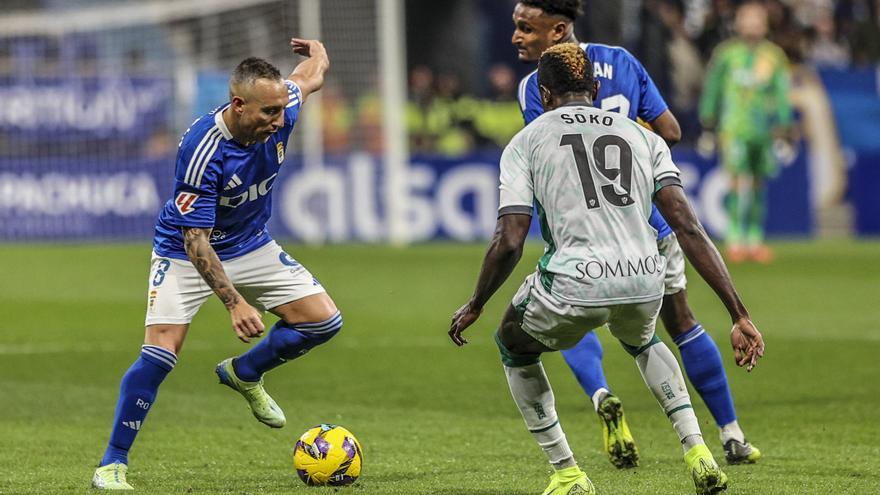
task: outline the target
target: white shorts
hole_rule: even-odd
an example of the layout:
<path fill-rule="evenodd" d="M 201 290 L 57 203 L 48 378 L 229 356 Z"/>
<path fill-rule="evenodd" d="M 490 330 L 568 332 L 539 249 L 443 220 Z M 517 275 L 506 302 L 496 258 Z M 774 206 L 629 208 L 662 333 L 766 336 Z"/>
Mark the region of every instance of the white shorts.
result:
<path fill-rule="evenodd" d="M 270 243 L 242 256 L 222 262 L 224 270 L 236 288 L 251 305 L 267 310 L 312 295 L 326 291 L 305 267 L 286 254 L 274 240 Z M 145 325 L 164 324 L 189 324 L 200 307 L 213 293 L 191 262 L 177 259 L 160 257 L 153 253 L 148 284 L 148 299 Z"/>
<path fill-rule="evenodd" d="M 669 295 L 677 293 L 685 289 L 687 284 L 685 273 L 685 260 L 684 255 L 677 241 L 677 237 L 672 233 L 658 241 L 658 250 L 661 256 L 666 257 L 666 269 L 664 281 L 664 294 Z"/>
<path fill-rule="evenodd" d="M 513 299 L 512 303 L 522 319 L 521 328 L 528 334 L 549 348 L 556 350 L 563 350 L 573 347 L 583 338 L 586 333 L 607 323 L 612 334 L 627 345 L 634 347 L 640 347 L 649 343 L 654 336 L 656 320 L 662 303 L 662 299 L 641 303 L 620 304 L 600 307 L 575 306 L 562 302 L 545 290 L 540 282 L 540 276 L 537 272 L 530 275 L 520 287 Z"/>

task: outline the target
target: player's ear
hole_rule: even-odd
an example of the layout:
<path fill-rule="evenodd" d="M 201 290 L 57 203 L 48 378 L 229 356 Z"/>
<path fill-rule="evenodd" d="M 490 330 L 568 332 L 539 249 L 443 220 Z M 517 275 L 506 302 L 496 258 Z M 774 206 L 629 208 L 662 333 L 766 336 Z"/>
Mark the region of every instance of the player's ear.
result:
<path fill-rule="evenodd" d="M 241 114 L 243 111 L 243 107 L 245 103 L 244 99 L 239 96 L 233 96 L 231 100 L 231 106 L 236 113 Z"/>
<path fill-rule="evenodd" d="M 568 38 L 569 23 L 560 21 L 554 24 L 552 31 L 552 38 L 553 44 L 559 43 L 563 39 Z"/>
<path fill-rule="evenodd" d="M 539 86 L 539 90 L 542 104 L 545 110 L 550 109 L 552 104 L 552 96 L 550 91 L 546 87 L 542 85 L 543 86 Z"/>
<path fill-rule="evenodd" d="M 593 85 L 591 92 L 591 100 L 595 101 L 598 97 L 598 94 L 600 86 L 600 81 L 594 78 Z"/>

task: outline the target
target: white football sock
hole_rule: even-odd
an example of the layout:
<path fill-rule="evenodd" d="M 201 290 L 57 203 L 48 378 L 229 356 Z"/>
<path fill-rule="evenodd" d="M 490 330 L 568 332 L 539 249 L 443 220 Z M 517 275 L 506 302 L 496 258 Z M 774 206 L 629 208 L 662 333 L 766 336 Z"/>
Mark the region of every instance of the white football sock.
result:
<path fill-rule="evenodd" d="M 602 399 L 603 399 L 608 395 L 610 395 L 610 391 L 604 388 L 600 388 L 592 395 L 591 400 L 595 411 L 598 411 L 599 405 Z"/>
<path fill-rule="evenodd" d="M 741 429 L 736 420 L 732 422 L 727 424 L 720 428 L 720 437 L 722 444 L 723 444 L 732 439 L 736 440 L 739 442 L 744 443 L 745 441 L 744 434 Z"/>
<path fill-rule="evenodd" d="M 678 363 L 673 354 L 663 342 L 659 342 L 646 349 L 636 356 L 636 362 L 645 382 L 669 418 L 686 452 L 692 446 L 703 442 L 698 422 L 693 410 L 685 383 Z"/>
<path fill-rule="evenodd" d="M 519 408 L 524 419 L 527 427 L 546 454 L 551 464 L 557 469 L 576 466 L 574 458 L 556 414 L 555 407 L 555 399 L 550 384 L 544 371 L 542 363 L 538 363 L 520 367 L 504 367 L 505 372 L 513 399 Z"/>

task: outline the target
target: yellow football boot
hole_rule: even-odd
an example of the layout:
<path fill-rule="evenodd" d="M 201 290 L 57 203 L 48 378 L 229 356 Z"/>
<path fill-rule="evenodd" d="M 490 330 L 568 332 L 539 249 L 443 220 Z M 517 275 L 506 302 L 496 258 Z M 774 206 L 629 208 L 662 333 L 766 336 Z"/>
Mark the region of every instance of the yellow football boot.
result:
<path fill-rule="evenodd" d="M 632 435 L 625 418 L 621 401 L 615 396 L 608 394 L 600 403 L 597 411 L 603 430 L 604 447 L 611 463 L 619 469 L 638 467 L 639 462 L 639 454 Z"/>
<path fill-rule="evenodd" d="M 708 448 L 705 444 L 699 444 L 691 448 L 684 456 L 685 461 L 687 465 L 695 485 L 697 495 L 708 495 L 720 493 L 727 490 L 728 484 L 728 478 L 726 474 L 722 472 Z"/>
<path fill-rule="evenodd" d="M 127 465 L 119 462 L 115 462 L 110 464 L 97 468 L 94 474 L 91 484 L 93 488 L 104 490 L 133 490 L 133 487 L 127 483 L 126 477 L 127 473 Z"/>
<path fill-rule="evenodd" d="M 555 471 L 551 477 L 550 484 L 541 495 L 595 495 L 595 489 L 586 474 L 579 467 L 576 466 Z"/>
<path fill-rule="evenodd" d="M 232 362 L 234 358 L 228 358 L 217 365 L 215 371 L 219 378 L 221 383 L 240 393 L 246 400 L 254 416 L 261 422 L 273 428 L 282 428 L 286 423 L 285 415 L 281 409 L 268 393 L 264 390 L 262 379 L 257 382 L 247 382 L 240 379 L 236 376 Z"/>

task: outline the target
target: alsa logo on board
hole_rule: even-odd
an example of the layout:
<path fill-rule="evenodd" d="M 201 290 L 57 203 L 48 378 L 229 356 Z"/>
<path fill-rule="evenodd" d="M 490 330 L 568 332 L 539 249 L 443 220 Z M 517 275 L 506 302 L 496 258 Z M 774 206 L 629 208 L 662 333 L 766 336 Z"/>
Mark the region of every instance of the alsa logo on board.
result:
<path fill-rule="evenodd" d="M 190 213 L 196 209 L 193 206 L 195 202 L 199 197 L 199 195 L 194 193 L 180 192 L 175 200 L 175 204 L 179 212 L 183 215 Z"/>

